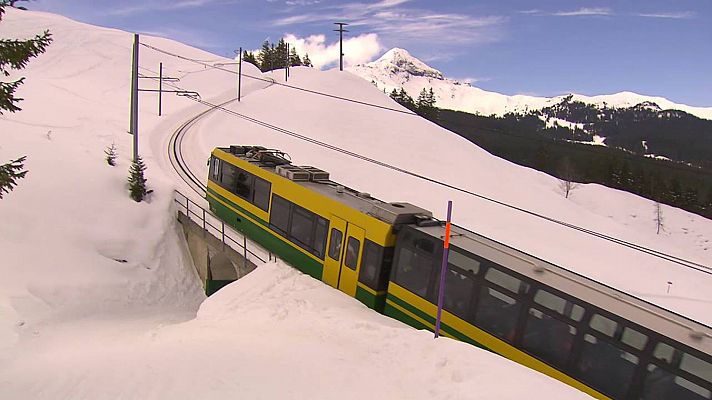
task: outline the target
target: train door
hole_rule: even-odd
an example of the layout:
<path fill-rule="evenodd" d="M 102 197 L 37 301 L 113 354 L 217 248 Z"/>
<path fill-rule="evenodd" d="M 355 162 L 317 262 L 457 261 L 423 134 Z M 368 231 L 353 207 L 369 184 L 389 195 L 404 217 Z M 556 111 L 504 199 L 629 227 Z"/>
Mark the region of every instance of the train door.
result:
<path fill-rule="evenodd" d="M 328 245 L 324 265 L 324 270 L 322 280 L 331 286 L 337 288 L 342 291 L 351 296 L 355 296 L 356 290 L 356 285 L 358 274 L 357 270 L 360 262 L 365 231 L 363 229 L 340 218 L 332 215 L 330 221 L 331 221 Z"/>
<path fill-rule="evenodd" d="M 339 279 L 338 289 L 355 298 L 358 275 L 358 267 L 360 264 L 361 256 L 365 233 L 364 229 L 352 224 L 348 224 L 346 238 L 344 244 L 344 254 L 342 258 L 341 273 Z"/>
<path fill-rule="evenodd" d="M 346 221 L 338 217 L 332 215 L 330 219 L 330 229 L 326 255 L 324 261 L 324 267 L 322 279 L 324 282 L 335 288 L 338 288 L 339 278 L 343 253 L 342 249 L 344 240 L 344 235 L 346 231 L 347 225 Z"/>

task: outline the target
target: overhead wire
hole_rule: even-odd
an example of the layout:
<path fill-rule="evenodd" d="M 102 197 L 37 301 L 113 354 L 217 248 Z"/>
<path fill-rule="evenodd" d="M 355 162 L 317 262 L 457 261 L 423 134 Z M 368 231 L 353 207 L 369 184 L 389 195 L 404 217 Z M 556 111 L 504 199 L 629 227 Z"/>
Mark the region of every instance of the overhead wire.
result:
<path fill-rule="evenodd" d="M 514 210 L 605 240 L 613 242 L 620 245 L 697 271 L 712 275 L 712 267 L 688 260 L 611 236 L 589 229 L 581 227 L 498 200 L 477 193 L 412 171 L 374 159 L 286 129 L 229 109 L 192 96 L 185 96 L 192 100 L 212 108 L 217 109 L 255 124 L 318 146 L 407 175 L 432 183 Z M 404 111 L 371 104 L 284 84 L 261 78 L 254 78 L 259 80 L 300 90 L 307 92 L 326 96 L 361 104 L 399 112 Z M 144 46 L 168 55 L 174 56 L 185 60 L 199 63 L 203 62 L 183 56 L 178 55 L 141 43 Z M 233 73 L 237 72 L 204 64 L 207 66 Z"/>
<path fill-rule="evenodd" d="M 411 115 L 417 116 L 417 114 L 411 111 L 403 110 L 353 99 L 328 93 L 321 92 L 296 86 L 278 82 L 265 78 L 258 77 L 243 73 L 241 75 L 248 78 L 269 83 L 280 86 L 313 94 L 339 100 L 358 104 L 379 109 Z M 166 51 L 144 43 L 139 43 L 143 46 L 158 52 L 191 62 L 199 64 L 209 68 L 215 69 L 236 75 L 238 74 L 238 72 L 219 66 L 191 58 Z"/>

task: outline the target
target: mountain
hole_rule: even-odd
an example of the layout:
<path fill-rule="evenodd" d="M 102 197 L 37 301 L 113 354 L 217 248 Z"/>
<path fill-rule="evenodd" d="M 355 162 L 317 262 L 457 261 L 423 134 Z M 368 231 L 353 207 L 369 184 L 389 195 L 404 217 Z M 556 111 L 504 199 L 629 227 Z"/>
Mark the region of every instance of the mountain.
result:
<path fill-rule="evenodd" d="M 521 113 L 553 106 L 567 98 L 600 107 L 624 108 L 635 106 L 642 103 L 653 103 L 662 109 L 671 109 L 680 110 L 704 119 L 712 119 L 712 107 L 696 107 L 674 103 L 662 97 L 647 96 L 625 91 L 610 95 L 588 96 L 572 94 L 547 98 L 522 95 L 510 96 L 477 88 L 467 83 L 447 78 L 439 71 L 427 65 L 403 49 L 393 48 L 375 61 L 347 68 L 352 73 L 376 84 L 379 89 L 384 89 L 389 93 L 394 89 L 404 88 L 409 95 L 416 99 L 422 89 L 432 87 L 437 100 L 436 105 L 441 108 L 483 115 L 503 115 L 507 113 Z"/>

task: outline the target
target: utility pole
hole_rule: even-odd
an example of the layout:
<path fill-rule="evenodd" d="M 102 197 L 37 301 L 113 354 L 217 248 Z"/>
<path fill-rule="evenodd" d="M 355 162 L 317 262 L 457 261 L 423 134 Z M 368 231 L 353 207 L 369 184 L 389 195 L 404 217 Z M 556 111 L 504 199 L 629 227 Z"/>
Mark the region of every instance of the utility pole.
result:
<path fill-rule="evenodd" d="M 159 83 L 158 96 L 158 116 L 162 116 L 162 93 L 167 91 L 162 89 L 162 84 L 164 81 L 169 82 L 178 82 L 180 78 L 166 77 L 163 76 L 163 72 L 162 62 L 159 63 L 159 76 L 139 76 L 140 79 L 158 79 Z M 156 91 L 156 90 L 138 89 L 138 91 Z"/>
<path fill-rule="evenodd" d="M 243 51 L 241 46 L 239 49 L 239 54 L 236 50 L 235 52 L 238 53 L 239 57 L 238 64 L 238 86 L 237 90 L 238 96 L 238 102 L 242 101 L 241 100 L 241 82 L 242 70 L 241 72 L 242 66 L 242 57 L 243 59 L 242 53 Z"/>
<path fill-rule="evenodd" d="M 132 65 L 131 96 L 130 125 L 129 133 L 133 135 L 133 162 L 137 161 L 138 155 L 138 76 L 139 54 L 139 34 L 134 34 Z"/>
<path fill-rule="evenodd" d="M 289 66 L 290 62 L 289 51 L 289 44 L 287 43 L 285 43 L 286 54 L 285 63 L 285 82 L 288 81 L 289 73 Z"/>
<path fill-rule="evenodd" d="M 343 33 L 348 31 L 343 29 L 344 26 L 348 25 L 347 23 L 337 22 L 338 23 L 334 23 L 334 24 L 339 26 L 339 29 L 334 30 L 335 32 L 339 32 L 340 40 L 339 54 L 340 66 L 340 71 L 343 71 L 343 55 L 344 57 L 343 48 Z"/>

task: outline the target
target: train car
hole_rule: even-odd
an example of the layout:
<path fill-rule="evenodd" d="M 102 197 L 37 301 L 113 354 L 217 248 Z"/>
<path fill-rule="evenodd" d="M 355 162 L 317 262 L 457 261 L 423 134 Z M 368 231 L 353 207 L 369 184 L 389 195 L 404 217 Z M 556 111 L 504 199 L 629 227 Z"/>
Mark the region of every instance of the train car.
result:
<path fill-rule="evenodd" d="M 712 328 L 462 228 L 452 228 L 441 327 L 442 334 L 483 347 L 553 377 L 600 399 L 657 399 L 712 400 Z M 332 181 L 325 172 L 312 167 L 294 167 L 281 152 L 253 146 L 232 146 L 215 149 L 211 156 L 207 198 L 214 213 L 302 271 L 354 297 L 374 309 L 417 328 L 434 330 L 441 260 L 445 225 L 426 210 L 407 203 L 386 203 Z"/>
<path fill-rule="evenodd" d="M 313 167 L 292 165 L 284 153 L 255 146 L 231 146 L 227 148 L 216 148 L 211 155 L 206 197 L 212 211 L 223 220 L 300 270 L 340 290 L 379 311 L 383 311 L 395 239 L 394 226 L 413 222 L 417 219 L 431 219 L 432 213 L 406 203 L 386 203 L 329 180 L 328 173 Z"/>

